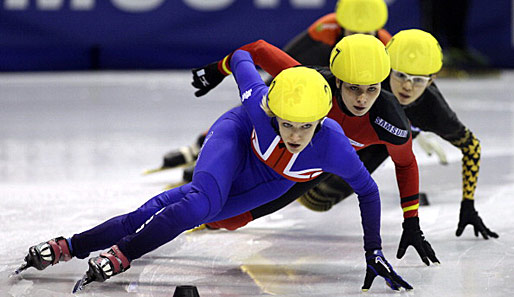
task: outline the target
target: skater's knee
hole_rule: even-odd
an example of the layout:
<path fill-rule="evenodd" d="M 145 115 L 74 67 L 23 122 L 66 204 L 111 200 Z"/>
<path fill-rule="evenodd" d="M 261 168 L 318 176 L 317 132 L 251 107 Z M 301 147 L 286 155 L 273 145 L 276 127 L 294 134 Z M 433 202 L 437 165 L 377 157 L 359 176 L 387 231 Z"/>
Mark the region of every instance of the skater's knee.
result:
<path fill-rule="evenodd" d="M 172 206 L 177 207 L 176 215 L 177 213 L 176 220 L 179 220 L 181 225 L 187 228 L 192 228 L 206 222 L 217 215 L 221 210 L 221 205 L 215 202 L 218 198 L 193 188 L 180 203 Z"/>

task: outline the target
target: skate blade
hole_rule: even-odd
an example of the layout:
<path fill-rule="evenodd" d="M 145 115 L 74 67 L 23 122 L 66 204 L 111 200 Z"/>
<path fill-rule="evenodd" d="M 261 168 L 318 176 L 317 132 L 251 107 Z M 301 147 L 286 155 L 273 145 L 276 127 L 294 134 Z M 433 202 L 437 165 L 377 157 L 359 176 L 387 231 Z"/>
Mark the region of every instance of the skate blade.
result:
<path fill-rule="evenodd" d="M 23 271 L 27 269 L 29 267 L 28 263 L 26 263 L 22 264 L 22 265 L 7 277 L 11 278 L 18 275 Z"/>
<path fill-rule="evenodd" d="M 207 227 L 206 224 L 201 224 L 203 225 L 200 225 L 194 228 L 187 230 L 186 233 L 190 233 L 199 231 L 203 230 L 208 228 Z"/>
<path fill-rule="evenodd" d="M 72 291 L 73 294 L 79 292 L 84 289 L 84 287 L 88 284 L 92 282 L 92 279 L 89 278 L 87 274 L 85 274 L 81 279 L 76 282 Z"/>
<path fill-rule="evenodd" d="M 172 169 L 171 167 L 162 167 L 158 168 L 145 170 L 142 174 L 143 175 L 148 175 L 153 173 L 160 172 L 165 170 Z"/>
<path fill-rule="evenodd" d="M 174 184 L 169 184 L 164 187 L 164 190 L 170 190 L 181 186 L 186 184 L 187 183 L 189 182 L 181 181 L 181 182 L 173 183 Z"/>
<path fill-rule="evenodd" d="M 191 162 L 180 164 L 180 165 L 165 167 L 161 167 L 152 169 L 148 169 L 143 172 L 142 175 L 147 175 L 155 173 L 172 169 L 175 169 L 186 168 L 195 164 L 196 160 Z"/>

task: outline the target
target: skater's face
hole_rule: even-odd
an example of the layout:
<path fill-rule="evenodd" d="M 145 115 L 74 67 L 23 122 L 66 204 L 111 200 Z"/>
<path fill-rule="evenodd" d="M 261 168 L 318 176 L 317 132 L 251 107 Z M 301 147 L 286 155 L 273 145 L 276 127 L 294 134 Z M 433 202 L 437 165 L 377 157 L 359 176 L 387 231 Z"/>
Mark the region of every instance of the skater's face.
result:
<path fill-rule="evenodd" d="M 320 120 L 313 122 L 293 122 L 282 119 L 277 117 L 278 126 L 280 135 L 285 144 L 288 151 L 292 153 L 300 153 L 309 143 L 312 139 L 316 128 Z"/>
<path fill-rule="evenodd" d="M 378 97 L 381 91 L 381 87 L 380 83 L 376 84 L 368 85 L 360 85 L 347 83 L 340 80 L 336 79 L 337 84 L 341 93 L 342 99 L 346 107 L 353 115 L 358 116 L 362 116 L 366 114 L 372 106 Z"/>
<path fill-rule="evenodd" d="M 424 76 L 410 75 L 403 72 L 397 71 L 393 69 L 390 76 L 390 86 L 393 93 L 398 100 L 402 105 L 407 105 L 417 100 L 421 96 L 428 86 L 432 83 L 435 76 L 434 75 L 428 76 Z"/>

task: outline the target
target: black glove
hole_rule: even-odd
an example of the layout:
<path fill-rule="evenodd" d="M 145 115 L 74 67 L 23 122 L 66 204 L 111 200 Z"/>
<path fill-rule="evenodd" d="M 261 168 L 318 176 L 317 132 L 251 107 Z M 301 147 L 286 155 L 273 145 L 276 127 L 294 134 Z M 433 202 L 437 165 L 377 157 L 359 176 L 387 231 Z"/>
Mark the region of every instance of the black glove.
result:
<path fill-rule="evenodd" d="M 473 225 L 474 229 L 475 236 L 478 237 L 480 232 L 484 239 L 489 239 L 489 237 L 497 238 L 500 236 L 486 227 L 474 207 L 474 200 L 464 199 L 461 203 L 461 207 L 460 211 L 458 227 L 456 231 L 456 236 L 461 236 L 465 228 L 468 224 Z"/>
<path fill-rule="evenodd" d="M 204 95 L 217 86 L 226 76 L 218 70 L 218 62 L 214 62 L 203 67 L 192 69 L 193 79 L 192 85 L 199 90 L 195 91 L 195 96 L 199 97 Z"/>
<path fill-rule="evenodd" d="M 367 292 L 372 284 L 376 276 L 380 276 L 384 278 L 388 286 L 395 291 L 399 291 L 401 287 L 405 288 L 407 290 L 411 290 L 414 288 L 405 281 L 394 271 L 392 267 L 387 261 L 383 255 L 381 250 L 376 250 L 372 251 L 366 251 L 366 259 L 367 265 L 366 274 L 362 291 Z"/>
<path fill-rule="evenodd" d="M 403 232 L 400 241 L 398 250 L 396 255 L 399 260 L 405 255 L 407 248 L 411 245 L 415 248 L 419 255 L 422 261 L 428 266 L 430 265 L 430 261 L 434 263 L 440 264 L 440 262 L 437 258 L 434 251 L 431 246 L 429 242 L 425 239 L 423 233 L 420 228 L 419 223 L 419 217 L 406 218 L 402 224 L 403 228 Z"/>

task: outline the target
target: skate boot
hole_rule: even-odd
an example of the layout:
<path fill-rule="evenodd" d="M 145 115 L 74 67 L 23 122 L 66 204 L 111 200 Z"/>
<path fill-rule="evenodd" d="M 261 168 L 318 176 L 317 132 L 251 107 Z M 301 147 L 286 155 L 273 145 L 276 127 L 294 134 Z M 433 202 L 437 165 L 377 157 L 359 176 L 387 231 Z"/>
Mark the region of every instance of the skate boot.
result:
<path fill-rule="evenodd" d="M 182 179 L 181 181 L 175 183 L 167 184 L 164 188 L 164 190 L 170 190 L 179 187 L 188 183 L 192 182 L 195 165 L 190 165 L 192 166 L 187 167 L 183 170 L 183 174 Z"/>
<path fill-rule="evenodd" d="M 125 271 L 130 268 L 130 262 L 126 257 L 119 249 L 115 244 L 107 253 L 103 253 L 96 257 L 93 257 L 88 260 L 89 268 L 83 278 L 76 283 L 72 293 L 74 293 L 81 290 L 88 284 L 94 281 L 103 282 L 113 276 L 121 273 Z"/>
<path fill-rule="evenodd" d="M 186 167 L 183 172 L 183 179 L 184 183 L 187 183 L 192 182 L 195 166 L 196 165 L 192 165 L 187 167 Z"/>
<path fill-rule="evenodd" d="M 193 145 L 191 146 L 186 146 L 182 147 L 177 151 L 172 151 L 166 154 L 163 158 L 163 163 L 162 168 L 172 168 L 185 165 L 190 164 L 196 160 L 198 155 L 199 148 Z"/>
<path fill-rule="evenodd" d="M 203 133 L 197 139 L 195 143 L 189 146 L 184 146 L 175 151 L 171 151 L 164 155 L 163 159 L 163 163 L 160 168 L 146 170 L 143 174 L 148 174 L 168 169 L 185 166 L 191 165 L 195 162 L 198 157 L 199 152 L 204 140 L 207 134 Z"/>
<path fill-rule="evenodd" d="M 181 147 L 178 151 L 174 151 L 167 153 L 164 157 L 162 168 L 172 168 L 180 166 L 185 166 L 190 165 L 195 162 L 198 157 L 201 147 L 205 139 L 206 135 L 207 134 L 203 133 L 197 137 L 196 142 L 189 146 Z"/>
<path fill-rule="evenodd" d="M 71 260 L 72 256 L 70 250 L 67 240 L 63 237 L 58 237 L 42 243 L 37 245 L 30 247 L 27 255 L 25 258 L 25 263 L 20 266 L 11 276 L 16 275 L 20 273 L 24 270 L 30 267 L 34 267 L 38 270 L 43 270 L 49 266 L 57 264 L 60 261 L 67 261 Z"/>

